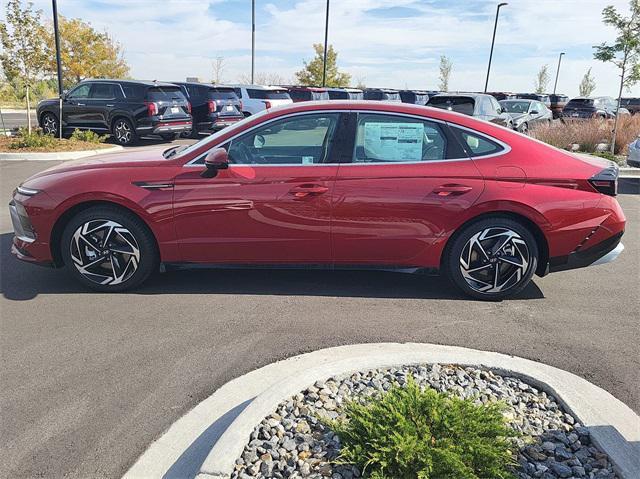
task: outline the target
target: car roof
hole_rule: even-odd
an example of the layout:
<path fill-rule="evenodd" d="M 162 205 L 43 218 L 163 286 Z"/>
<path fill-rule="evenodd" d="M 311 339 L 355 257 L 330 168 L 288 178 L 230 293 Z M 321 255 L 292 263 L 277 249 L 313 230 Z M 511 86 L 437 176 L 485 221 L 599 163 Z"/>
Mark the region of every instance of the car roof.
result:
<path fill-rule="evenodd" d="M 110 82 L 123 84 L 127 84 L 142 85 L 152 87 L 167 87 L 176 86 L 175 84 L 167 82 L 156 81 L 140 80 L 131 80 L 127 79 L 125 80 L 121 79 L 99 78 L 87 78 L 79 83 L 98 82 Z"/>
<path fill-rule="evenodd" d="M 289 85 L 280 87 L 286 89 L 291 90 L 306 91 L 319 92 L 324 92 L 329 91 L 324 87 L 306 86 Z"/>
<path fill-rule="evenodd" d="M 498 100 L 502 103 L 503 102 L 532 102 L 537 100 L 522 98 L 517 98 L 515 99 L 508 99 Z"/>
<path fill-rule="evenodd" d="M 202 86 L 210 88 L 231 89 L 234 87 L 230 86 L 217 84 L 200 82 L 178 81 L 176 82 L 170 81 L 169 84 L 179 85 L 198 86 Z"/>
<path fill-rule="evenodd" d="M 364 92 L 365 91 L 377 91 L 385 93 L 399 93 L 399 90 L 388 88 L 377 88 L 371 87 L 373 88 L 365 88 Z"/>
<path fill-rule="evenodd" d="M 449 92 L 445 93 L 440 93 L 434 96 L 434 98 L 449 97 L 467 97 L 474 98 L 492 97 L 491 95 L 480 93 L 476 93 L 470 92 L 472 93 L 460 92 Z"/>
<path fill-rule="evenodd" d="M 246 88 L 260 90 L 285 90 L 286 92 L 287 88 L 286 87 L 271 85 L 262 85 L 242 84 L 229 84 L 231 85 L 226 85 L 235 88 Z"/>
<path fill-rule="evenodd" d="M 430 92 L 429 91 L 412 89 L 402 89 L 404 90 L 399 90 L 400 93 L 410 93 L 426 95 Z"/>
<path fill-rule="evenodd" d="M 352 93 L 362 93 L 363 91 L 364 90 L 358 88 L 344 87 L 329 87 L 325 89 L 328 91 L 344 91 Z"/>

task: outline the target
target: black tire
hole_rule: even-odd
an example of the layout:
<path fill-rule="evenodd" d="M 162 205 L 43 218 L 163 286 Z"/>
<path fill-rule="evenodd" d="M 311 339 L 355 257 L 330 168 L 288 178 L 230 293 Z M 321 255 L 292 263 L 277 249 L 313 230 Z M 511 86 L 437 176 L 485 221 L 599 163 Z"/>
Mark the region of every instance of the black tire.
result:
<path fill-rule="evenodd" d="M 526 122 L 522 124 L 519 130 L 520 132 L 524 134 L 528 134 L 529 130 L 528 124 Z"/>
<path fill-rule="evenodd" d="M 180 135 L 177 133 L 165 133 L 160 135 L 161 137 L 164 141 L 173 141 L 179 137 Z"/>
<path fill-rule="evenodd" d="M 529 229 L 520 222 L 504 217 L 497 216 L 493 218 L 487 218 L 468 224 L 456 233 L 444 256 L 443 267 L 445 273 L 453 283 L 466 295 L 479 299 L 493 301 L 500 300 L 515 295 L 527 286 L 536 270 L 539 256 L 538 246 L 534 236 Z M 504 244 L 500 247 L 502 240 Z"/>
<path fill-rule="evenodd" d="M 155 240 L 145 223 L 131 212 L 115 206 L 95 206 L 82 211 L 73 217 L 66 226 L 61 238 L 60 249 L 65 268 L 70 275 L 88 288 L 104 292 L 119 292 L 131 289 L 140 285 L 154 272 L 158 269 L 159 257 Z M 100 244 L 106 237 L 110 239 L 107 244 Z M 83 244 L 83 249 L 79 250 L 76 244 Z"/>
<path fill-rule="evenodd" d="M 112 133 L 113 137 L 118 144 L 122 146 L 129 146 L 134 144 L 138 141 L 138 137 L 136 132 L 130 120 L 121 117 L 114 120 L 112 126 Z"/>
<path fill-rule="evenodd" d="M 42 115 L 41 120 L 41 124 L 42 130 L 44 134 L 56 137 L 60 134 L 58 129 L 60 126 L 58 117 L 53 113 L 47 112 Z"/>

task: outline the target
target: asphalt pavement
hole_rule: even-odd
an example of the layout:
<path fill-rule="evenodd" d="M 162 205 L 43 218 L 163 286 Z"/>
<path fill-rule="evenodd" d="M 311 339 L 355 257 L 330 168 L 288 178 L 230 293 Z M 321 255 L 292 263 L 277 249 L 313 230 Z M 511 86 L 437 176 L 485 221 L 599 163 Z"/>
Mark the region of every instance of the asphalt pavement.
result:
<path fill-rule="evenodd" d="M 100 294 L 85 291 L 61 272 L 20 263 L 10 255 L 11 229 L 7 208 L 0 208 L 0 349 L 2 364 L 0 395 L 1 442 L 0 477 L 119 477 L 170 424 L 230 379 L 279 359 L 328 346 L 368 342 L 423 342 L 461 346 L 516 355 L 568 370 L 606 389 L 640 413 L 640 382 L 638 273 L 640 266 L 640 195 L 620 195 L 620 201 L 629 220 L 623 255 L 615 263 L 538 278 L 515 299 L 498 303 L 477 302 L 460 296 L 442 280 L 387 272 L 255 271 L 199 270 L 159 274 L 138 292 L 119 294 Z M 0 162 L 0 201 L 6 206 L 15 184 L 55 162 Z"/>

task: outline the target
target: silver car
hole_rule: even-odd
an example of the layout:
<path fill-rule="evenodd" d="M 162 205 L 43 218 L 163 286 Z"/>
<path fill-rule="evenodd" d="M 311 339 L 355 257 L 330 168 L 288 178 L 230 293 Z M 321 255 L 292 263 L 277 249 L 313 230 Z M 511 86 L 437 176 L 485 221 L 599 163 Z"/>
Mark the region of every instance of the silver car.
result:
<path fill-rule="evenodd" d="M 640 168 L 640 136 L 628 146 L 628 154 L 627 163 L 629 166 L 636 167 Z"/>
<path fill-rule="evenodd" d="M 535 100 L 525 99 L 511 99 L 499 101 L 502 109 L 511 116 L 513 123 L 513 129 L 526 134 L 530 128 L 542 123 L 547 124 L 551 122 L 553 118 L 553 113 L 543 102 Z"/>

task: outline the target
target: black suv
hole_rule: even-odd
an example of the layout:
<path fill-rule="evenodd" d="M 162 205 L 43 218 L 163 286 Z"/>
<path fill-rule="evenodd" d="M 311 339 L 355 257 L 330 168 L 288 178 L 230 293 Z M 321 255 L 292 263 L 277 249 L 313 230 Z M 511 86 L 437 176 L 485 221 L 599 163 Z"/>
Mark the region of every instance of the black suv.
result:
<path fill-rule="evenodd" d="M 429 100 L 429 92 L 420 90 L 401 90 L 399 93 L 402 102 L 405 103 L 421 105 L 423 106 L 426 105 Z"/>
<path fill-rule="evenodd" d="M 117 142 L 122 145 L 130 145 L 136 142 L 139 136 L 150 135 L 159 135 L 166 140 L 172 140 L 181 133 L 192 129 L 191 106 L 179 87 L 168 83 L 124 80 L 84 80 L 63 96 L 62 121 L 63 133 L 77 129 L 92 130 L 98 133 L 111 133 Z M 60 126 L 59 99 L 42 100 L 37 106 L 37 117 L 40 126 L 46 134 L 57 135 Z"/>
<path fill-rule="evenodd" d="M 397 90 L 382 88 L 368 88 L 364 90 L 364 100 L 382 101 L 397 102 L 402 102 L 398 91 Z"/>
<path fill-rule="evenodd" d="M 191 104 L 191 112 L 193 119 L 193 128 L 191 134 L 191 138 L 197 138 L 200 133 L 212 133 L 243 119 L 242 103 L 232 87 L 193 82 L 170 82 L 179 86 Z"/>
<path fill-rule="evenodd" d="M 586 119 L 593 118 L 608 119 L 615 118 L 617 109 L 617 101 L 610 97 L 578 97 L 570 100 L 563 109 L 561 117 L 563 120 L 572 119 Z"/>
<path fill-rule="evenodd" d="M 640 114 L 640 98 L 621 98 L 621 108 L 625 108 L 633 115 Z"/>

